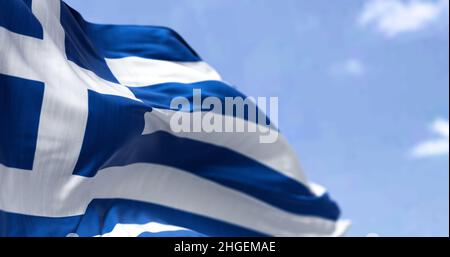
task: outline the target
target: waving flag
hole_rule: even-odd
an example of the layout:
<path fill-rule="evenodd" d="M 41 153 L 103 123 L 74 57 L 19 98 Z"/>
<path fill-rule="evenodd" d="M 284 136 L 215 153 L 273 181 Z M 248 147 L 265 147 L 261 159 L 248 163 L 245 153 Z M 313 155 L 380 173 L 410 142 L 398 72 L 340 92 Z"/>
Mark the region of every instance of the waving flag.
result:
<path fill-rule="evenodd" d="M 239 91 L 223 82 L 217 72 L 202 60 L 177 33 L 167 27 L 103 25 L 88 23 L 75 11 L 59 0 L 0 0 L 0 236 L 305 236 L 330 236 L 342 234 L 346 224 L 339 221 L 339 208 L 323 190 L 307 181 L 292 150 L 281 135 L 269 143 L 258 142 L 261 132 L 173 131 L 169 121 L 179 112 L 191 117 L 202 111 L 195 107 L 195 92 L 201 92 L 201 101 L 213 97 L 224 104 L 227 97 L 244 97 Z M 249 115 L 220 112 L 211 112 L 214 117 L 250 125 L 257 121 Z M 173 110 L 171 100 L 181 96 L 193 104 L 191 109 Z M 276 130 L 272 124 L 264 127 L 269 131 Z"/>

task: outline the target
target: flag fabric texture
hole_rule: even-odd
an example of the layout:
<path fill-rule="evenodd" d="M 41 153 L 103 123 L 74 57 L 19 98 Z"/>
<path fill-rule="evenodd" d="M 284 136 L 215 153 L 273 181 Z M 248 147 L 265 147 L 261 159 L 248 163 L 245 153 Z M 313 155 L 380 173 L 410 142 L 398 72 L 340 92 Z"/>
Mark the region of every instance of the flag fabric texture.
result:
<path fill-rule="evenodd" d="M 198 54 L 175 32 L 169 28 L 149 26 L 101 25 L 87 22 L 74 10 L 60 0 L 0 0 L 0 236 L 333 236 L 343 234 L 347 224 L 339 220 L 339 208 L 323 189 L 309 182 L 304 175 L 292 150 L 281 135 L 272 144 L 260 144 L 256 132 L 225 133 L 221 132 L 175 133 L 170 129 L 167 118 L 174 114 L 169 102 L 175 97 L 184 96 L 191 101 L 193 89 L 201 89 L 203 99 L 212 95 L 222 101 L 227 97 L 244 96 L 238 91 L 225 83 L 214 69 L 200 59 Z M 228 117 L 248 123 L 255 121 L 246 117 Z M 193 114 L 197 109 L 184 110 Z"/>

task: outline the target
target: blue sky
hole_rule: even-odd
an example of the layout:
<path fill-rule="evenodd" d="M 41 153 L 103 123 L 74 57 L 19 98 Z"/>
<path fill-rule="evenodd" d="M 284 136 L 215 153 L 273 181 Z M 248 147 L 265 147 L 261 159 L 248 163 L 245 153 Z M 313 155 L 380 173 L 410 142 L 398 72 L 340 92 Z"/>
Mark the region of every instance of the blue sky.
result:
<path fill-rule="evenodd" d="M 449 9 L 448 0 L 384 1 L 364 0 L 317 1 L 305 0 L 128 0 L 65 0 L 88 20 L 100 23 L 158 25 L 168 26 L 178 31 L 203 58 L 220 72 L 224 79 L 250 96 L 279 96 L 280 128 L 298 153 L 309 178 L 327 187 L 342 208 L 344 217 L 354 222 L 348 235 L 363 236 L 369 233 L 376 233 L 382 236 L 449 236 L 449 124 Z"/>

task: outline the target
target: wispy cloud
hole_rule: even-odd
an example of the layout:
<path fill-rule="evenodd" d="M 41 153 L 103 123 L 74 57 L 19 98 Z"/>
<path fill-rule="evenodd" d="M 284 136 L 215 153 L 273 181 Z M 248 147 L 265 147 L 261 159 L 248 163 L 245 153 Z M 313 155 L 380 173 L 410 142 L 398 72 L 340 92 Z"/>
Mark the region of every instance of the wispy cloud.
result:
<path fill-rule="evenodd" d="M 447 120 L 439 119 L 435 121 L 430 127 L 431 131 L 435 133 L 437 136 L 436 138 L 425 141 L 415 146 L 412 150 L 412 156 L 419 158 L 436 156 L 447 155 L 449 154 L 449 121 Z"/>
<path fill-rule="evenodd" d="M 394 37 L 402 33 L 416 31 L 427 27 L 437 21 L 445 15 L 448 19 L 449 0 L 410 0 L 406 1 L 402 0 L 371 0 L 368 1 L 359 17 L 359 24 L 363 26 L 373 25 L 381 33 L 388 38 Z"/>
<path fill-rule="evenodd" d="M 361 60 L 357 58 L 350 58 L 342 62 L 335 64 L 331 69 L 331 73 L 334 75 L 341 75 L 352 76 L 356 77 L 361 76 L 365 73 L 365 66 Z"/>

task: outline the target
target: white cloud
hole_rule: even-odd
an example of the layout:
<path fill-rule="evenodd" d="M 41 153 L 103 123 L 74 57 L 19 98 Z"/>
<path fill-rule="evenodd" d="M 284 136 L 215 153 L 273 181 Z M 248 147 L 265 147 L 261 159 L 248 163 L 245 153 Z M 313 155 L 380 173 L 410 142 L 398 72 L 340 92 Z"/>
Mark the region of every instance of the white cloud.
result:
<path fill-rule="evenodd" d="M 346 60 L 333 66 L 331 72 L 335 75 L 346 75 L 353 76 L 357 77 L 363 75 L 365 72 L 365 67 L 363 63 L 360 59 L 356 58 L 350 58 Z"/>
<path fill-rule="evenodd" d="M 430 127 L 431 131 L 440 136 L 439 137 L 425 141 L 415 146 L 412 151 L 412 156 L 419 158 L 435 156 L 448 155 L 449 153 L 449 120 L 437 119 Z"/>
<path fill-rule="evenodd" d="M 346 72 L 349 74 L 357 76 L 362 75 L 364 72 L 364 66 L 362 62 L 358 59 L 350 59 L 345 62 L 343 67 L 345 72 Z"/>
<path fill-rule="evenodd" d="M 415 31 L 426 28 L 428 26 L 434 23 L 444 16 L 448 20 L 449 0 L 444 0 L 370 0 L 365 6 L 362 13 L 359 17 L 359 21 L 360 25 L 365 26 L 371 25 L 375 26 L 377 30 L 389 38 L 394 37 L 402 33 Z"/>

